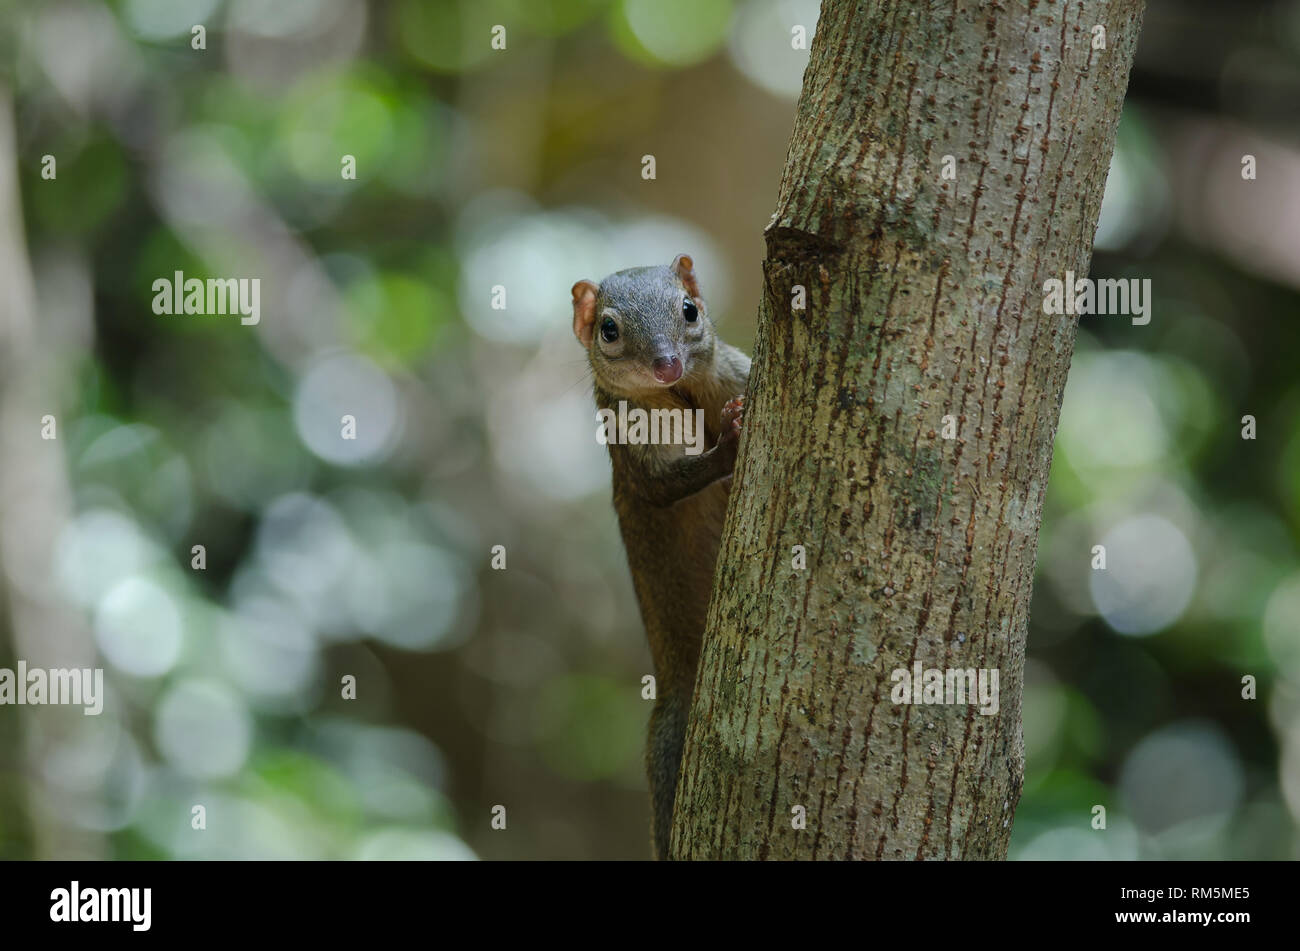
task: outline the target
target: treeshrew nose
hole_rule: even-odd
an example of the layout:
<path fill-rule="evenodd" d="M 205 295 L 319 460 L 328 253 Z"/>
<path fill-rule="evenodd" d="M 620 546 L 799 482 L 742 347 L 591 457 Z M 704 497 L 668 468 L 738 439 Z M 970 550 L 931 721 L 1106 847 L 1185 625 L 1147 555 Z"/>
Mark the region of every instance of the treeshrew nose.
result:
<path fill-rule="evenodd" d="M 683 375 L 683 362 L 677 357 L 660 356 L 653 361 L 653 372 L 656 380 L 662 383 L 669 384 L 676 382 Z"/>

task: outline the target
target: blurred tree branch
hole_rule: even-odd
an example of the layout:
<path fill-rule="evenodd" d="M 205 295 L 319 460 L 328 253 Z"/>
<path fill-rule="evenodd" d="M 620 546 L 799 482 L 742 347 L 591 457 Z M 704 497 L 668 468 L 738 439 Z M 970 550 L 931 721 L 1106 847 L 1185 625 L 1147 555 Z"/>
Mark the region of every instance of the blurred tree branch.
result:
<path fill-rule="evenodd" d="M 0 295 L 0 467 L 0 573 L 15 656 L 34 668 L 78 668 L 99 666 L 86 621 L 60 598 L 55 586 L 54 553 L 61 533 L 70 518 L 72 506 L 64 460 L 65 417 L 58 412 L 59 367 L 53 358 L 59 350 L 48 341 L 38 348 L 41 331 L 32 276 L 24 236 L 18 182 L 13 103 L 9 89 L 0 86 Z M 66 821 L 75 810 L 54 777 L 60 747 L 86 725 L 82 707 L 77 705 L 5 707 L 9 716 L 20 710 L 24 728 L 28 806 L 35 839 L 35 859 L 103 859 L 102 837 L 83 826 Z M 58 439 L 42 441 L 42 416 L 55 415 Z"/>

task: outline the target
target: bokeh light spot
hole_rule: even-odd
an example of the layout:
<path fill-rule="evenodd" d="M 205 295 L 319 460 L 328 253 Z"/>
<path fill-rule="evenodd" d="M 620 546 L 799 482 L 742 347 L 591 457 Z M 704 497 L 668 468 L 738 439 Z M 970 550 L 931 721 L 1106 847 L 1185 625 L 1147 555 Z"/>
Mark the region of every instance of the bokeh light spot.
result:
<path fill-rule="evenodd" d="M 239 771 L 247 758 L 252 740 L 252 722 L 244 701 L 227 686 L 213 681 L 190 679 L 173 686 L 158 702 L 155 713 L 155 736 L 159 750 L 179 772 L 197 779 L 212 779 L 231 775 Z"/>
<path fill-rule="evenodd" d="M 1197 575 L 1197 561 L 1187 537 L 1177 526 L 1160 516 L 1142 515 L 1125 520 L 1110 530 L 1101 540 L 1107 555 L 1107 568 L 1090 572 L 1090 589 L 1097 611 L 1118 632 L 1131 635 L 1151 635 L 1173 624 L 1182 614 L 1194 593 Z"/>

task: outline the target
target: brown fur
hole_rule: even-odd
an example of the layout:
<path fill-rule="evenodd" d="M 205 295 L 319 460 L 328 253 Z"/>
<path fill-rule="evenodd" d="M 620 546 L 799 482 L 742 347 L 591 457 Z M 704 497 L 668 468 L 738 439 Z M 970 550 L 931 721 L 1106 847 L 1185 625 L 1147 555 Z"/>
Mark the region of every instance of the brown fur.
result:
<path fill-rule="evenodd" d="M 744 353 L 718 340 L 705 308 L 690 258 L 682 254 L 670 266 L 619 271 L 598 285 L 583 280 L 573 287 L 575 335 L 587 349 L 595 380 L 596 406 L 617 411 L 620 399 L 629 407 L 704 409 L 707 451 L 691 457 L 683 445 L 609 445 L 612 468 L 613 498 L 656 673 L 657 700 L 651 717 L 646 759 L 653 804 L 653 838 L 656 857 L 666 858 L 678 772 L 740 429 L 742 396 L 747 385 L 750 361 Z M 657 383 L 651 369 L 656 357 L 679 356 L 684 366 L 681 378 L 669 386 Z M 617 321 L 620 337 L 612 346 L 603 340 L 598 329 L 605 316 Z M 681 307 L 684 294 L 698 306 L 696 324 L 684 321 Z"/>

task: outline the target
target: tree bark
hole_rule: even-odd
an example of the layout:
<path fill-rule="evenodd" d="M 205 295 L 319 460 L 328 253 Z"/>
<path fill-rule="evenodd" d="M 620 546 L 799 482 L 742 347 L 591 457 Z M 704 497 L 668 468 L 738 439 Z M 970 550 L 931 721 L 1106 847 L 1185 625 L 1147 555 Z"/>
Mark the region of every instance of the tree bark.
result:
<path fill-rule="evenodd" d="M 1078 317 L 1043 313 L 1043 281 L 1085 275 L 1139 27 L 1143 0 L 1095 0 L 926 3 L 826 0 L 817 28 L 775 213 L 766 231 L 767 259 L 743 441 L 724 532 L 677 797 L 671 852 L 676 859 L 1005 859 L 1024 771 L 1020 711 L 1027 622 L 1040 516 Z M 923 668 L 998 671 L 999 711 L 985 716 L 974 703 L 918 705 L 893 700 L 896 669 L 911 677 L 918 661 Z M 1105 27 L 1105 49 L 1093 48 L 1098 25 Z M 797 568 L 795 546 L 806 549 L 806 568 Z"/>

